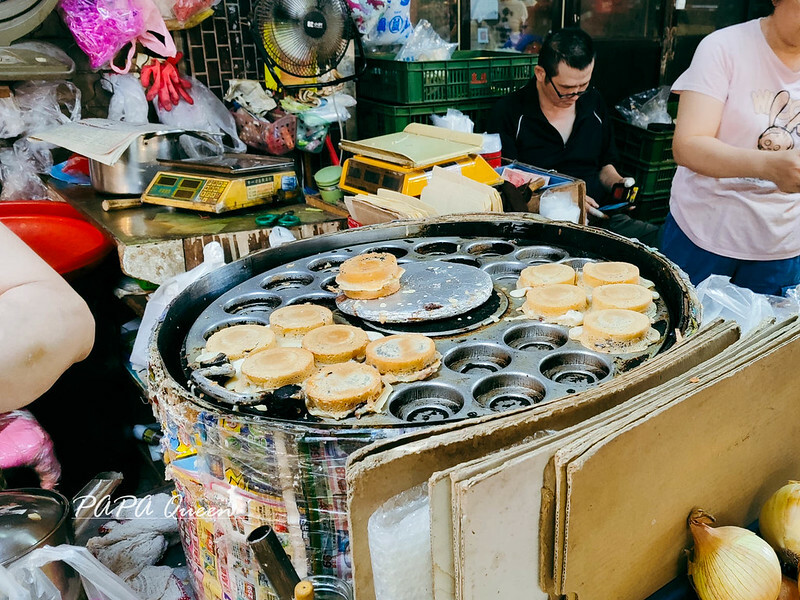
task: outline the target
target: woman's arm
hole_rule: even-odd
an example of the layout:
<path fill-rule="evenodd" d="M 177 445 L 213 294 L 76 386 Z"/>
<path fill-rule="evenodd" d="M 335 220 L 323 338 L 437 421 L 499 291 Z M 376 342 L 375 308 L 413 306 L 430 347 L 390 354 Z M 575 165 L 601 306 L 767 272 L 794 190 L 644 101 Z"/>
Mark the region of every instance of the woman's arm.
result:
<path fill-rule="evenodd" d="M 94 339 L 94 320 L 87 305 L 68 283 L 4 225 L 0 224 L 0 344 L 2 359 L 0 363 L 0 414 L 27 405 L 46 391 L 70 365 L 86 358 L 92 347 Z"/>
<path fill-rule="evenodd" d="M 680 95 L 673 146 L 673 153 L 677 163 L 703 175 L 716 178 L 749 177 L 773 181 L 783 192 L 800 192 L 800 151 L 796 150 L 774 152 L 733 147 L 716 138 L 722 115 L 724 103 L 705 94 L 684 90 Z"/>

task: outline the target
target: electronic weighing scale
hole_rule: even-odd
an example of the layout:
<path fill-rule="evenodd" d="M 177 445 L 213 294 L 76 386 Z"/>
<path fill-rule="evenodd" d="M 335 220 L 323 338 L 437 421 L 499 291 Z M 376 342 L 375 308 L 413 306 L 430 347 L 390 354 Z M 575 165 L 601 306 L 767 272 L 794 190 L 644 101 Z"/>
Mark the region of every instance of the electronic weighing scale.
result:
<path fill-rule="evenodd" d="M 374 194 L 381 188 L 413 196 L 419 196 L 429 181 L 434 166 L 455 170 L 469 179 L 489 185 L 496 185 L 502 182 L 501 178 L 479 153 L 483 142 L 481 135 L 459 132 L 412 122 L 403 131 L 358 141 L 342 140 L 339 146 L 355 155 L 345 161 L 339 187 L 343 190 L 354 194 L 365 193 Z"/>
<path fill-rule="evenodd" d="M 275 202 L 298 201 L 302 196 L 293 161 L 278 157 L 242 154 L 224 154 L 226 155 L 196 159 L 172 160 L 159 160 L 162 170 L 157 173 L 142 195 L 142 202 L 176 207 L 205 212 L 218 213 Z"/>
<path fill-rule="evenodd" d="M 345 161 L 339 187 L 343 190 L 352 194 L 367 193 L 374 194 L 381 188 L 412 196 L 420 197 L 423 188 L 428 184 L 434 166 L 455 170 L 470 179 L 489 185 L 495 185 L 501 181 L 496 171 L 479 155 L 467 155 L 456 159 L 447 160 L 422 167 L 409 167 L 391 163 L 385 160 L 364 156 L 356 156 Z"/>

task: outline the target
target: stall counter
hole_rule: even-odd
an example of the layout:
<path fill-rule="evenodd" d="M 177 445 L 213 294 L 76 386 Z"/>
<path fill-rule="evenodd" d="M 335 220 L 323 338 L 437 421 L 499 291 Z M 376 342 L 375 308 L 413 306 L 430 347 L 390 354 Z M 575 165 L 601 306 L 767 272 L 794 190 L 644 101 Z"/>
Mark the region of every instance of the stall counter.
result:
<path fill-rule="evenodd" d="M 303 204 L 267 205 L 220 215 L 211 215 L 180 210 L 169 207 L 147 204 L 122 210 L 104 211 L 101 205 L 102 200 L 115 197 L 99 193 L 89 186 L 75 186 L 52 180 L 47 185 L 53 199 L 69 203 L 111 236 L 117 246 L 122 272 L 137 279 L 160 284 L 177 274 L 193 268 L 203 261 L 203 246 L 212 241 L 219 241 L 224 250 L 227 263 L 269 246 L 269 235 L 272 228 L 259 226 L 255 221 L 256 217 L 267 214 L 281 214 L 291 210 L 302 220 L 300 224 L 288 228 L 298 240 L 348 228 L 346 218 Z"/>

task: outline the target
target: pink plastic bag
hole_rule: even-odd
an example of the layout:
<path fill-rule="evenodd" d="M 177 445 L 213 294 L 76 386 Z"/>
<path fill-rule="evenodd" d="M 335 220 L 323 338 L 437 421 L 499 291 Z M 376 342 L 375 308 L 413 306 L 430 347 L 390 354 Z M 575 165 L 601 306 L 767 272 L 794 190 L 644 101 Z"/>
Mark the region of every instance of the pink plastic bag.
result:
<path fill-rule="evenodd" d="M 78 45 L 89 56 L 91 69 L 98 69 L 108 63 L 116 73 L 128 73 L 138 42 L 163 57 L 170 57 L 176 54 L 174 42 L 157 7 L 152 0 L 59 0 L 59 12 L 73 35 Z M 112 60 L 127 44 L 131 44 L 123 67 L 117 67 Z"/>
<path fill-rule="evenodd" d="M 55 456 L 52 440 L 30 412 L 23 410 L 18 410 L 7 413 L 0 414 L 0 470 L 21 467 L 28 467 L 33 468 L 39 477 L 41 487 L 45 489 L 53 489 L 57 484 L 61 474 L 61 467 Z"/>
<path fill-rule="evenodd" d="M 60 0 L 58 7 L 60 14 L 73 35 L 78 45 L 89 57 L 91 69 L 97 69 L 111 61 L 118 52 L 127 44 L 133 41 L 143 29 L 144 21 L 140 9 L 128 0 Z"/>

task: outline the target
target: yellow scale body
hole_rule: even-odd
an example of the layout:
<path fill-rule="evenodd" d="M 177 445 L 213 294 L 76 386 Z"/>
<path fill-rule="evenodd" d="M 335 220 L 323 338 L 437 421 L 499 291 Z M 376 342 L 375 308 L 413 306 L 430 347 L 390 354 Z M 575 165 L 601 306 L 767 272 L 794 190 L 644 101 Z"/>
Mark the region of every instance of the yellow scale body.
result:
<path fill-rule="evenodd" d="M 407 167 L 366 156 L 356 156 L 345 161 L 339 186 L 343 190 L 353 194 L 366 193 L 375 194 L 379 188 L 395 191 L 411 196 L 419 196 L 429 180 L 434 166 L 457 170 L 467 178 L 489 185 L 495 185 L 503 181 L 495 170 L 479 155 L 466 155 L 459 158 L 451 159 L 423 167 Z"/>

